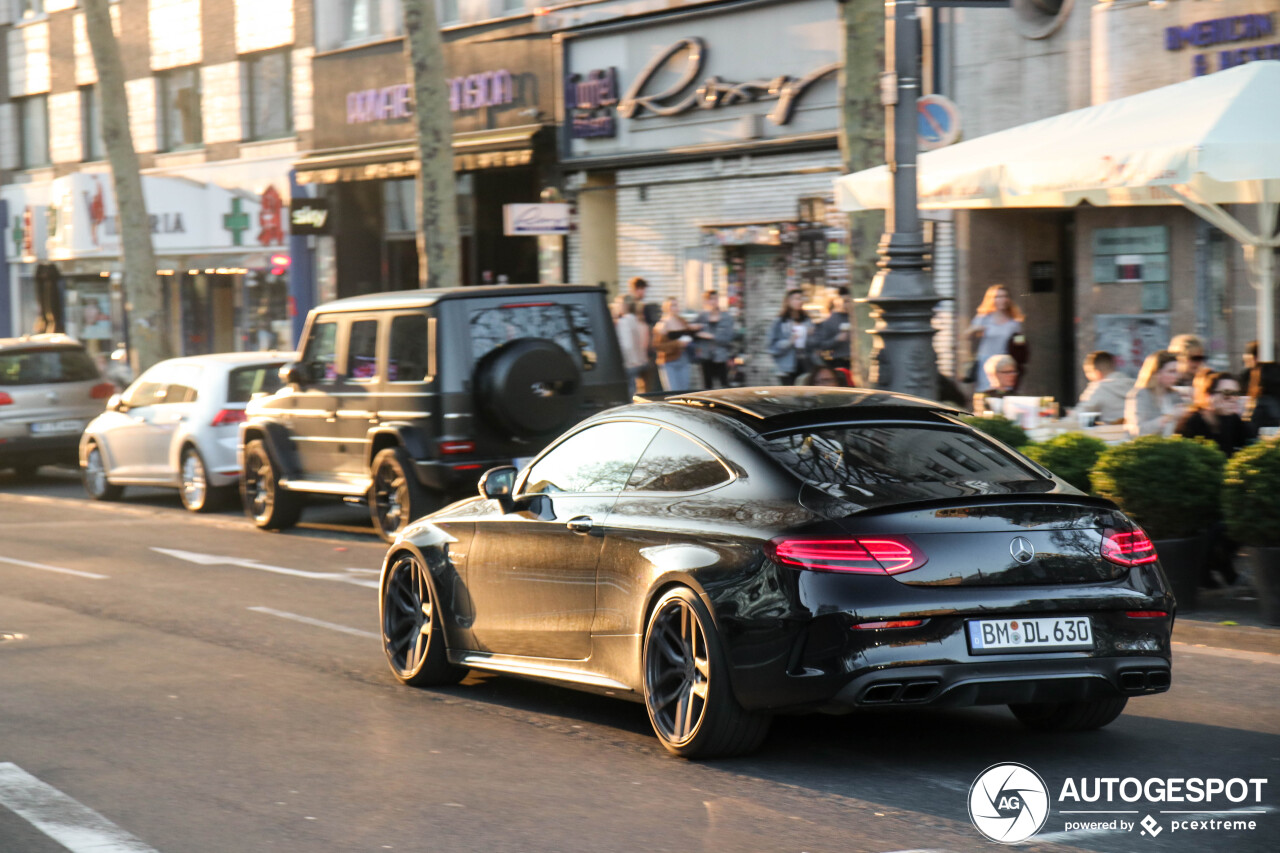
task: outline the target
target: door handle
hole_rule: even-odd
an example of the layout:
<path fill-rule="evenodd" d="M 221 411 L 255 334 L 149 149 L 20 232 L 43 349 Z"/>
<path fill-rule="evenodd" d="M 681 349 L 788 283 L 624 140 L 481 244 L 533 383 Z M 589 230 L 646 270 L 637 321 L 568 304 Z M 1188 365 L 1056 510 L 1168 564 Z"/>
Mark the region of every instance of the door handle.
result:
<path fill-rule="evenodd" d="M 580 516 L 569 519 L 566 523 L 566 527 L 571 531 L 576 533 L 585 534 L 591 533 L 593 529 L 593 519 L 588 516 Z"/>

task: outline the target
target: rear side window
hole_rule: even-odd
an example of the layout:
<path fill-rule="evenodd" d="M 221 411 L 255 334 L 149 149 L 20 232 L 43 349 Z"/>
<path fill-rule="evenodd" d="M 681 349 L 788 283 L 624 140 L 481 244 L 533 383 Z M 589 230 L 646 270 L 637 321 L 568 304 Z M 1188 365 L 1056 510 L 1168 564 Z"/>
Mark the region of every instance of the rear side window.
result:
<path fill-rule="evenodd" d="M 693 441 L 671 430 L 660 429 L 635 466 L 626 488 L 627 492 L 684 492 L 704 490 L 727 481 L 730 476 L 725 467 L 708 451 Z"/>
<path fill-rule="evenodd" d="M 908 501 L 986 494 L 1048 491 L 1054 483 L 1037 475 L 1032 468 L 974 433 L 962 430 L 909 425 L 885 425 L 869 424 L 812 428 L 760 439 L 762 444 L 777 461 L 816 487 L 864 506 L 876 506 Z"/>
<path fill-rule="evenodd" d="M 164 396 L 164 403 L 188 403 L 197 401 L 202 367 L 192 364 L 180 364 L 174 366 L 169 378 L 169 383 Z"/>
<path fill-rule="evenodd" d="M 274 363 L 235 368 L 229 373 L 227 403 L 247 403 L 254 394 L 271 394 L 280 388 L 279 370 L 283 363 Z"/>
<path fill-rule="evenodd" d="M 387 370 L 387 382 L 421 382 L 426 379 L 428 368 L 428 328 L 426 316 L 421 314 L 395 316 L 391 321 L 390 340 L 390 352 Z"/>
<path fill-rule="evenodd" d="M 510 341 L 522 338 L 544 338 L 553 341 L 577 358 L 584 372 L 593 369 L 598 360 L 596 343 L 592 333 L 589 315 L 584 305 L 544 302 L 510 304 L 473 310 L 470 316 L 470 325 L 473 361 L 478 362 L 490 353 Z"/>
<path fill-rule="evenodd" d="M 375 378 L 377 365 L 376 363 L 378 320 L 361 320 L 351 324 L 349 332 L 347 362 L 347 374 L 352 380 L 369 380 Z"/>
<path fill-rule="evenodd" d="M 84 350 L 76 347 L 17 350 L 0 353 L 0 386 L 13 386 L 90 381 L 99 378 L 99 373 L 92 360 Z"/>

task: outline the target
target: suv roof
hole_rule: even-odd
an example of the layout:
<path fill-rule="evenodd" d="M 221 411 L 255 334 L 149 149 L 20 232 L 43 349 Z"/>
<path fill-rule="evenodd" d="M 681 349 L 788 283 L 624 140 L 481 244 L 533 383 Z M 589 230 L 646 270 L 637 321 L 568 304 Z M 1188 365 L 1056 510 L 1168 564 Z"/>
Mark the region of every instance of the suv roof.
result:
<path fill-rule="evenodd" d="M 458 299 L 471 299 L 500 296 L 529 296 L 602 291 L 599 285 L 512 285 L 508 284 L 449 288 L 406 290 L 349 297 L 326 303 L 315 310 L 322 310 L 326 313 L 337 311 L 359 311 L 426 307 L 443 300 Z"/>

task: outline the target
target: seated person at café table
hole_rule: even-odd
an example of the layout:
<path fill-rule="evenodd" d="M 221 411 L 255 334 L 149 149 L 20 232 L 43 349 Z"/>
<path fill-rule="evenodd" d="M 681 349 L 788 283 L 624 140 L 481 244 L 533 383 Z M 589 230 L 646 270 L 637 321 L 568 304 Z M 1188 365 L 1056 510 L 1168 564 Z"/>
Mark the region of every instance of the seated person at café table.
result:
<path fill-rule="evenodd" d="M 1126 400 L 1125 423 L 1131 436 L 1154 435 L 1170 436 L 1185 409 L 1185 405 L 1180 394 L 1175 389 L 1179 377 L 1176 357 L 1171 352 L 1161 350 L 1148 355 Z"/>
<path fill-rule="evenodd" d="M 1168 351 L 1174 355 L 1177 361 L 1179 378 L 1176 385 L 1183 386 L 1191 386 L 1197 373 L 1205 366 L 1205 349 L 1202 340 L 1196 335 L 1183 333 L 1173 337 L 1168 346 Z"/>
<path fill-rule="evenodd" d="M 1202 437 L 1213 439 L 1228 457 L 1254 439 L 1256 434 L 1254 428 L 1240 417 L 1240 387 L 1237 378 L 1227 373 L 1203 371 L 1194 379 L 1194 396 L 1192 406 L 1177 425 L 1177 433 L 1187 438 Z"/>
<path fill-rule="evenodd" d="M 1087 354 L 1083 364 L 1083 371 L 1089 382 L 1080 397 L 1077 409 L 1083 412 L 1097 412 L 1099 423 L 1108 424 L 1123 423 L 1126 397 L 1134 383 L 1131 378 L 1115 370 L 1114 358 L 1111 353 L 1099 350 Z"/>
<path fill-rule="evenodd" d="M 1015 395 L 1019 377 L 1019 371 L 1017 361 L 1009 354 L 998 354 L 990 357 L 984 362 L 983 368 L 989 387 L 982 392 L 989 398 Z"/>

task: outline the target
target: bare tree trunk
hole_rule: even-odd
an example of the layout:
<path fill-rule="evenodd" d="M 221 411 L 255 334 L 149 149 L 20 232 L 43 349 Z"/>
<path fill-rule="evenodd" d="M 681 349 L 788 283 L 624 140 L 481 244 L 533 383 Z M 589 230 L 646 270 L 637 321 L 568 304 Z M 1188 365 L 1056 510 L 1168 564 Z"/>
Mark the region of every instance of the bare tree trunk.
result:
<path fill-rule="evenodd" d="M 841 7 L 844 37 L 844 58 L 840 81 L 842 104 L 840 147 L 845 172 L 850 173 L 885 163 L 885 138 L 884 109 L 880 101 L 879 79 L 884 68 L 885 14 L 883 0 L 842 0 Z M 877 268 L 877 245 L 884 228 L 883 213 L 876 211 L 849 214 L 850 248 L 849 259 L 851 294 L 855 299 L 866 297 Z M 859 302 L 850 309 L 853 327 L 851 351 L 855 370 L 865 381 L 873 340 L 867 332 L 872 326 L 869 305 Z"/>
<path fill-rule="evenodd" d="M 434 0 L 403 0 L 406 44 L 414 89 L 419 161 L 417 241 L 421 287 L 454 287 L 461 283 L 459 238 L 455 178 L 453 169 L 452 120 L 449 108 L 442 44 Z"/>
<path fill-rule="evenodd" d="M 166 333 L 162 294 L 156 272 L 157 267 L 143 191 L 139 164 L 128 120 L 128 107 L 120 49 L 112 26 L 108 0 L 83 0 L 87 32 L 96 69 L 102 114 L 102 135 L 111 168 L 116 199 L 124 272 L 124 293 L 128 313 L 131 363 L 136 375 L 158 361 L 171 357 L 172 351 Z"/>

